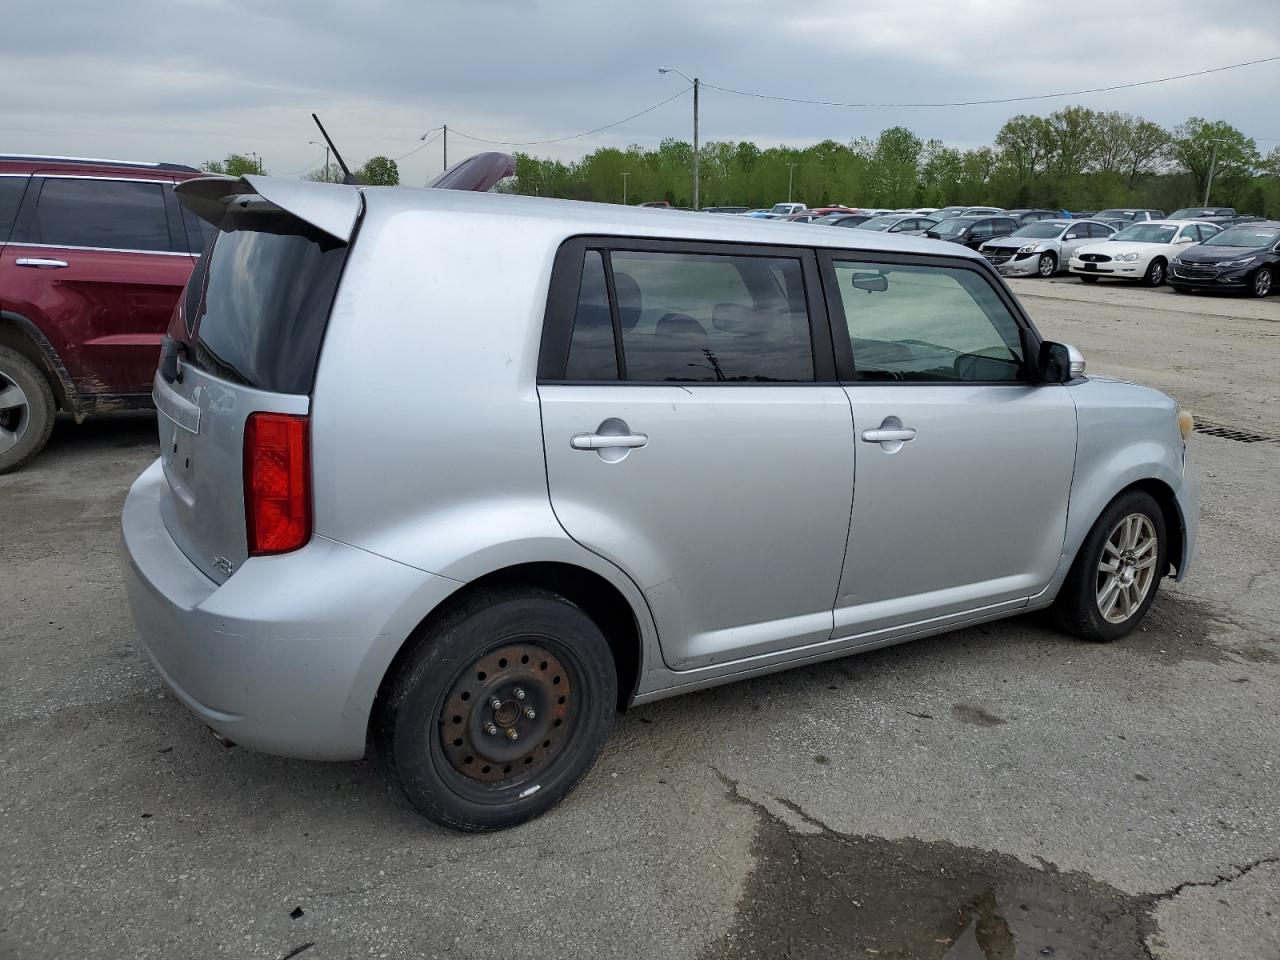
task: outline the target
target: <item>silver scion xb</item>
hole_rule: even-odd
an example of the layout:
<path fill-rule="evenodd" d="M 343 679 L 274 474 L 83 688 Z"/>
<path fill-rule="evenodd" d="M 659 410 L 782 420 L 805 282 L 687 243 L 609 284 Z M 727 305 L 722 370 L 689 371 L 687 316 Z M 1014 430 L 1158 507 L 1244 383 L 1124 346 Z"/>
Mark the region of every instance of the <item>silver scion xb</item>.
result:
<path fill-rule="evenodd" d="M 1093 641 L 1117 640 L 1141 622 L 1165 575 L 1186 576 L 1197 529 L 1197 495 L 1183 445 L 1190 421 L 1167 396 L 1142 386 L 1089 376 L 1073 348 L 1045 341 L 984 258 L 953 244 L 885 234 L 485 193 L 349 186 L 250 177 L 179 184 L 180 202 L 217 229 L 174 316 L 154 387 L 162 456 L 135 481 L 123 510 L 123 550 L 130 603 L 150 658 L 179 699 L 222 739 L 286 756 L 349 761 L 373 751 L 421 813 L 448 826 L 473 831 L 513 825 L 550 809 L 586 774 L 621 708 L 701 688 L 1047 607 L 1066 631 Z"/>

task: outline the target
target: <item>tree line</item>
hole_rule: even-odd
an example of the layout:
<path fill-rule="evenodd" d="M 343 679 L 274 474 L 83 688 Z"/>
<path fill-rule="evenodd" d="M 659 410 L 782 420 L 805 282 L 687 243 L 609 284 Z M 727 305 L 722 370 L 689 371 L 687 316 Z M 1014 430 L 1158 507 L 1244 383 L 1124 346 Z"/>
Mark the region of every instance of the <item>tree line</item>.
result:
<path fill-rule="evenodd" d="M 1280 147 L 1263 156 L 1255 141 L 1228 123 L 1193 117 L 1170 129 L 1129 114 L 1070 106 L 1046 116 L 1018 115 L 1005 122 L 991 145 L 961 150 L 935 139 L 925 141 L 904 126 L 889 127 L 874 138 L 862 137 L 845 142 L 829 139 L 802 149 L 782 146 L 763 149 L 748 141 L 709 142 L 700 148 L 700 203 L 705 206 L 768 206 L 788 198 L 815 206 L 840 204 L 891 208 L 985 203 L 1007 208 L 1096 209 L 1107 207 L 1152 207 L 1166 210 L 1202 203 L 1213 166 L 1211 203 L 1280 219 Z M 690 206 L 692 146 L 678 139 L 664 139 L 658 147 L 601 148 L 573 163 L 516 153 L 516 176 L 501 187 L 508 192 L 620 203 L 633 203 L 663 199 L 676 206 Z"/>
<path fill-rule="evenodd" d="M 264 175 L 268 173 L 261 160 L 256 154 L 231 153 L 223 160 L 206 161 L 199 166 L 202 171 L 236 177 L 248 174 Z M 396 160 L 380 155 L 371 158 L 353 172 L 361 184 L 399 186 L 400 178 Z M 341 168 L 333 162 L 319 166 L 303 175 L 303 179 L 314 181 L 340 183 L 344 177 Z"/>

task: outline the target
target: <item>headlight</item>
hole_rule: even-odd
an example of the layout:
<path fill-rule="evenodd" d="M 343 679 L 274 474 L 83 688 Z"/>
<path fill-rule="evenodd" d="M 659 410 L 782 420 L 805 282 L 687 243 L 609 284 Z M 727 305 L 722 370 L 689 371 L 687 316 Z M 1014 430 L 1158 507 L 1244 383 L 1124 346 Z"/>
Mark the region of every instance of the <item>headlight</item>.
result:
<path fill-rule="evenodd" d="M 1179 408 L 1177 415 L 1177 420 L 1180 432 L 1184 443 L 1188 440 L 1194 429 L 1194 420 L 1192 414 Z"/>
<path fill-rule="evenodd" d="M 1138 260 L 1140 255 L 1137 253 L 1123 253 L 1118 255 L 1114 258 L 1118 261 L 1132 262 Z"/>
<path fill-rule="evenodd" d="M 1172 264 L 1180 266 L 1184 265 L 1184 261 L 1179 257 L 1174 257 L 1172 260 Z"/>
<path fill-rule="evenodd" d="M 1036 243 L 1019 248 L 1018 253 L 1021 254 L 1027 254 L 1035 252 L 1040 248 Z"/>
<path fill-rule="evenodd" d="M 1219 261 L 1215 266 L 1222 267 L 1238 267 L 1246 265 L 1252 262 L 1256 259 L 1256 256 L 1251 256 L 1240 259 L 1225 261 Z"/>

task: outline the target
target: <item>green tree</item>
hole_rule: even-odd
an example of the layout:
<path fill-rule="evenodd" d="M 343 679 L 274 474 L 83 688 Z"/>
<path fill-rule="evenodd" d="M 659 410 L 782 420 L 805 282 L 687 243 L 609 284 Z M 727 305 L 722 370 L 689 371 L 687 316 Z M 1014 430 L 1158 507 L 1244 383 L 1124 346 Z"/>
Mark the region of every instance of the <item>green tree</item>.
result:
<path fill-rule="evenodd" d="M 1191 175 L 1198 198 L 1204 193 L 1212 167 L 1214 183 L 1222 195 L 1231 195 L 1259 162 L 1256 142 L 1225 121 L 1210 121 L 1197 117 L 1192 117 L 1174 129 L 1170 142 L 1170 155 L 1176 164 Z"/>
<path fill-rule="evenodd" d="M 381 155 L 370 158 L 357 172 L 357 176 L 362 184 L 372 185 L 396 186 L 401 182 L 396 161 Z"/>
<path fill-rule="evenodd" d="M 250 155 L 231 153 L 222 161 L 207 161 L 200 166 L 202 171 L 236 177 L 248 174 L 266 175 L 266 171 L 262 164 L 261 160 L 256 154 Z"/>

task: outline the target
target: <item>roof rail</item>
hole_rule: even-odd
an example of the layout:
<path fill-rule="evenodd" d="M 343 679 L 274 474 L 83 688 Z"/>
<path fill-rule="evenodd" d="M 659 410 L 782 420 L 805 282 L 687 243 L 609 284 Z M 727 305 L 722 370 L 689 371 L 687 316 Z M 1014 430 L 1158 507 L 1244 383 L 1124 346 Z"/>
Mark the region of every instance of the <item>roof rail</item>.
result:
<path fill-rule="evenodd" d="M 197 168 L 187 165 L 163 162 L 151 162 L 116 160 L 110 159 L 28 154 L 0 154 L 0 161 L 41 161 L 65 164 L 106 165 L 147 168 L 165 171 L 200 172 Z"/>

